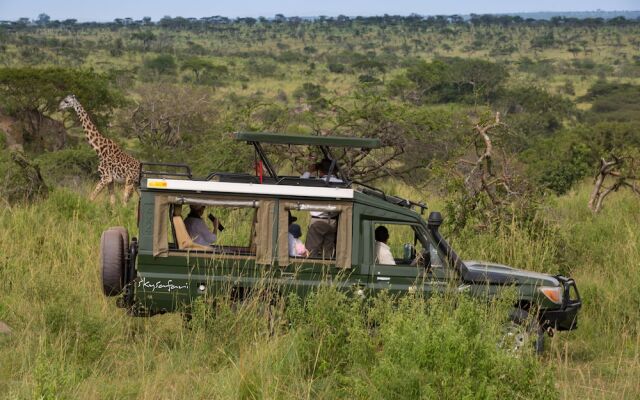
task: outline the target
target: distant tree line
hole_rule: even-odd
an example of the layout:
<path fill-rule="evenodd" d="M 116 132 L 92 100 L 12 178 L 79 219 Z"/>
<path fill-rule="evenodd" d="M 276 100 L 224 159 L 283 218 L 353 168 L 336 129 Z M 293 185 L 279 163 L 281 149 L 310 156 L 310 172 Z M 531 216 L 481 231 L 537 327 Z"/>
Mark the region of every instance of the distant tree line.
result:
<path fill-rule="evenodd" d="M 177 30 L 196 30 L 222 28 L 233 26 L 269 26 L 273 25 L 306 26 L 346 27 L 356 25 L 404 26 L 428 28 L 433 27 L 443 27 L 460 25 L 479 26 L 512 26 L 516 25 L 529 26 L 555 26 L 580 27 L 619 26 L 640 25 L 640 17 L 634 19 L 621 16 L 610 18 L 595 17 L 583 18 L 556 16 L 549 19 L 525 18 L 515 15 L 471 14 L 467 18 L 457 14 L 451 15 L 424 16 L 416 14 L 406 16 L 385 14 L 381 16 L 362 16 L 352 17 L 341 15 L 335 17 L 327 16 L 320 16 L 313 18 L 304 18 L 296 16 L 287 17 L 282 14 L 276 14 L 273 18 L 261 17 L 257 18 L 247 17 L 230 18 L 223 16 L 214 16 L 198 18 L 177 16 L 177 17 L 166 16 L 157 21 L 152 21 L 150 17 L 145 17 L 141 19 L 125 18 L 117 18 L 110 22 L 79 22 L 75 19 L 53 20 L 46 14 L 40 14 L 37 19 L 21 18 L 14 21 L 0 21 L 0 26 L 20 30 L 46 27 L 51 28 L 83 28 L 106 27 L 110 28 L 154 26 Z"/>

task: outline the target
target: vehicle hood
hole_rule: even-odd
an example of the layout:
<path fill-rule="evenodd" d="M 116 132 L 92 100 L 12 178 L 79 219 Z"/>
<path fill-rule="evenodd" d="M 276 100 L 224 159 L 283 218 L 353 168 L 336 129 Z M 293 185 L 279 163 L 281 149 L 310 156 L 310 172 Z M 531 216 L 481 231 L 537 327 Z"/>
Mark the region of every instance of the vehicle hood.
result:
<path fill-rule="evenodd" d="M 537 285 L 540 286 L 559 286 L 559 282 L 554 276 L 536 272 L 518 269 L 509 266 L 483 261 L 467 260 L 463 262 L 467 267 L 463 277 L 464 281 L 470 283 L 495 284 Z"/>

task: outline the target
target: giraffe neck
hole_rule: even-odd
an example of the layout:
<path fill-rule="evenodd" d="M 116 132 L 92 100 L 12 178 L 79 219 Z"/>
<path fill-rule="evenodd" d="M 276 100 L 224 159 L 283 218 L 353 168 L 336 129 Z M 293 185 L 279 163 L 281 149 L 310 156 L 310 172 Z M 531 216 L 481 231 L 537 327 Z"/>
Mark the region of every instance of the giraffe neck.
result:
<path fill-rule="evenodd" d="M 100 153 L 100 149 L 98 145 L 99 139 L 104 137 L 99 133 L 97 128 L 90 119 L 88 114 L 80 104 L 78 102 L 73 106 L 79 118 L 85 132 L 86 137 L 89 144 L 99 155 Z"/>

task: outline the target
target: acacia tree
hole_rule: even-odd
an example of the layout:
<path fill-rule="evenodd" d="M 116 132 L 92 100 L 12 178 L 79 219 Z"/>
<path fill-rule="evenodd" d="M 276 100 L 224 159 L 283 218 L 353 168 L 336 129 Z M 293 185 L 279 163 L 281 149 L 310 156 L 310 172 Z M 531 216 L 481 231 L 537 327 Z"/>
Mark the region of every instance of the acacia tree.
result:
<path fill-rule="evenodd" d="M 329 135 L 379 139 L 382 145 L 380 149 L 367 150 L 342 148 L 334 149 L 334 156 L 338 161 L 346 178 L 366 183 L 384 177 L 391 176 L 408 181 L 424 181 L 430 167 L 435 160 L 446 158 L 452 149 L 445 143 L 451 139 L 444 136 L 444 131 L 451 131 L 453 123 L 456 119 L 452 113 L 435 110 L 425 106 L 415 107 L 391 101 L 380 90 L 360 89 L 351 95 L 332 98 L 321 97 L 323 108 L 315 107 L 303 103 L 290 110 L 289 125 L 305 131 L 310 131 L 319 136 Z M 278 149 L 275 154 L 286 154 L 286 159 L 293 163 L 295 168 L 300 172 L 304 171 L 311 159 L 317 159 L 322 154 L 313 154 L 313 149 L 293 148 Z"/>
<path fill-rule="evenodd" d="M 498 226 L 505 221 L 510 221 L 517 214 L 523 222 L 531 221 L 534 213 L 537 196 L 537 191 L 523 176 L 520 165 L 514 155 L 510 153 L 506 144 L 511 133 L 497 111 L 492 117 L 486 116 L 482 118 L 471 117 L 476 120 L 463 138 L 463 142 L 458 148 L 460 155 L 456 158 L 446 162 L 442 170 L 446 188 L 450 196 L 447 205 L 447 210 L 452 219 L 452 225 L 455 230 L 460 230 L 471 224 L 474 228 L 483 230 Z"/>
<path fill-rule="evenodd" d="M 612 160 L 608 161 L 603 158 L 600 159 L 600 165 L 594 181 L 594 187 L 591 193 L 588 204 L 589 209 L 595 213 L 601 211 L 605 198 L 610 194 L 617 191 L 622 188 L 627 188 L 640 197 L 640 187 L 639 183 L 640 179 L 640 164 L 636 158 L 630 156 L 622 157 L 612 156 Z M 611 183 L 605 184 L 607 182 Z"/>
<path fill-rule="evenodd" d="M 135 135 L 140 141 L 144 148 L 152 152 L 176 146 L 183 142 L 185 132 L 195 134 L 202 133 L 206 125 L 205 116 L 213 111 L 210 106 L 211 94 L 209 90 L 184 87 L 168 84 L 150 84 L 136 88 L 136 94 L 140 99 L 133 108 L 123 111 L 124 115 L 119 116 L 120 123 L 119 127 L 124 135 L 130 136 Z"/>
<path fill-rule="evenodd" d="M 56 133 L 60 138 L 55 142 L 64 144 L 66 135 L 64 126 L 68 120 L 64 119 L 62 124 L 49 117 L 57 112 L 60 100 L 69 94 L 74 94 L 81 99 L 85 108 L 91 112 L 98 126 L 104 127 L 114 108 L 123 105 L 125 101 L 121 94 L 113 89 L 107 77 L 96 72 L 58 68 L 2 68 L 0 72 L 0 107 L 2 111 L 18 120 L 21 124 L 25 143 L 34 143 L 34 150 L 39 151 L 43 149 L 41 143 L 46 143 L 53 139 L 43 134 L 45 130 Z M 73 123 L 77 123 L 76 118 L 72 118 Z M 60 148 L 60 144 L 53 147 Z"/>

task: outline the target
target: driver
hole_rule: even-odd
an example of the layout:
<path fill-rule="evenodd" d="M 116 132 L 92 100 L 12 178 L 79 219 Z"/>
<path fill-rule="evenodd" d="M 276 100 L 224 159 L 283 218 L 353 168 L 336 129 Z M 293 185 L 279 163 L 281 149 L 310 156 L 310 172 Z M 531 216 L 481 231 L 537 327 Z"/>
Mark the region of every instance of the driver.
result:
<path fill-rule="evenodd" d="M 390 248 L 387 244 L 389 237 L 389 232 L 385 226 L 378 226 L 375 230 L 374 234 L 376 242 L 375 246 L 376 256 L 375 264 L 392 265 L 396 265 L 395 261 L 391 252 Z"/>

